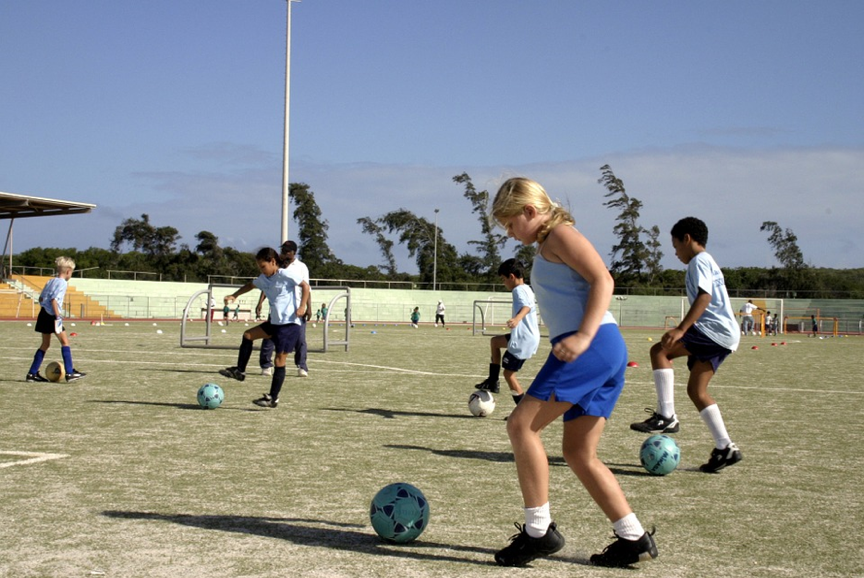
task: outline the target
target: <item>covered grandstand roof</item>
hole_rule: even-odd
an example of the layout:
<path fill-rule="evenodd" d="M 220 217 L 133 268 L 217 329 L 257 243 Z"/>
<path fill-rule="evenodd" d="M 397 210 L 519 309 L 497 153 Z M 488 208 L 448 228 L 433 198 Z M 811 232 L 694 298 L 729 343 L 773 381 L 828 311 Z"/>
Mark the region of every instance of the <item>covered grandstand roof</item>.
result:
<path fill-rule="evenodd" d="M 9 219 L 87 213 L 97 206 L 93 204 L 37 197 L 0 192 L 0 219 Z"/>

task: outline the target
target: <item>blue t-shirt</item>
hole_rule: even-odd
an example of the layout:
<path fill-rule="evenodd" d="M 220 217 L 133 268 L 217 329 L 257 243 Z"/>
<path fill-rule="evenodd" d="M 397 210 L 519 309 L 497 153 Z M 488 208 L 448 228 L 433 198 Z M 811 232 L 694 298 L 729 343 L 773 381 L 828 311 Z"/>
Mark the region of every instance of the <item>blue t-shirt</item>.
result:
<path fill-rule="evenodd" d="M 711 296 L 711 301 L 708 307 L 694 324 L 696 328 L 713 341 L 719 345 L 733 351 L 737 349 L 740 339 L 740 330 L 725 285 L 725 280 L 721 270 L 709 253 L 703 251 L 696 254 L 689 262 L 685 278 L 685 284 L 688 300 L 691 306 L 698 296 L 700 289 Z"/>
<path fill-rule="evenodd" d="M 535 297 L 533 291 L 528 285 L 522 284 L 513 288 L 512 293 L 513 300 L 512 309 L 512 316 L 516 315 L 525 307 L 529 307 L 530 311 L 511 332 L 507 349 L 511 354 L 519 359 L 526 360 L 535 354 L 538 348 L 540 339 Z"/>
<path fill-rule="evenodd" d="M 42 291 L 39 298 L 40 304 L 45 311 L 54 317 L 55 313 L 52 304 L 52 300 L 57 300 L 58 309 L 62 315 L 63 307 L 63 303 L 68 286 L 68 282 L 64 278 L 54 277 L 47 282 Z"/>
<path fill-rule="evenodd" d="M 547 260 L 538 252 L 534 258 L 531 277 L 533 289 L 536 293 L 542 319 L 549 329 L 551 339 L 578 330 L 581 325 L 590 290 L 590 283 L 576 271 L 564 263 L 554 263 Z M 606 311 L 600 324 L 616 323 L 611 313 Z"/>
<path fill-rule="evenodd" d="M 280 269 L 270 277 L 262 274 L 253 281 L 253 285 L 264 292 L 269 302 L 270 310 L 270 322 L 275 325 L 300 324 L 302 319 L 296 315 L 296 311 L 301 302 L 302 295 L 298 296 L 295 290 L 303 280 L 300 272 L 296 269 L 290 268 Z"/>

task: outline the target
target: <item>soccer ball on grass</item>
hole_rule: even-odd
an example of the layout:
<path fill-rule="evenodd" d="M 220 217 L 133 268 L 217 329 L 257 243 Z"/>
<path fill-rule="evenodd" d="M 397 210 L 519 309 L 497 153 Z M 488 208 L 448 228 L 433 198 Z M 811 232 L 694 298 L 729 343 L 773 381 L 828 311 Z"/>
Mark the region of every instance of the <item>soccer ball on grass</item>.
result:
<path fill-rule="evenodd" d="M 491 414 L 495 408 L 495 402 L 494 398 L 490 392 L 483 390 L 476 390 L 469 396 L 468 405 L 470 412 L 476 417 L 485 417 Z"/>
<path fill-rule="evenodd" d="M 53 361 L 48 364 L 46 368 L 46 377 L 49 381 L 54 382 L 58 382 L 62 380 L 65 376 L 65 369 L 63 364 Z"/>
<path fill-rule="evenodd" d="M 660 476 L 669 474 L 676 469 L 680 461 L 680 451 L 674 439 L 666 435 L 658 434 L 648 437 L 643 443 L 640 450 L 640 460 L 642 465 L 649 473 Z"/>
<path fill-rule="evenodd" d="M 429 505 L 423 493 L 413 485 L 399 482 L 387 485 L 380 490 L 372 500 L 370 508 L 370 519 L 374 530 L 382 538 L 387 541 L 397 543 L 406 543 L 414 540 L 425 530 L 429 520 Z"/>
<path fill-rule="evenodd" d="M 219 407 L 224 400 L 224 392 L 219 385 L 212 383 L 207 383 L 199 388 L 197 395 L 197 399 L 200 406 L 205 409 L 215 409 Z"/>

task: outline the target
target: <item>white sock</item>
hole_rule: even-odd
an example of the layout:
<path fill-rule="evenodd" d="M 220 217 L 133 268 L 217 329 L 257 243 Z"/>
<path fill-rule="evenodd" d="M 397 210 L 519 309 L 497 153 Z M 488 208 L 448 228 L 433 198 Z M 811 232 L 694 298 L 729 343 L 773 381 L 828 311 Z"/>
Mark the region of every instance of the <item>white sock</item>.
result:
<path fill-rule="evenodd" d="M 675 416 L 674 393 L 674 370 L 670 368 L 668 369 L 657 369 L 653 370 L 653 374 L 658 401 L 657 412 L 664 417 L 671 418 Z"/>
<path fill-rule="evenodd" d="M 718 404 L 713 404 L 701 410 L 700 416 L 708 428 L 715 442 L 716 449 L 725 449 L 731 442 L 719 409 Z"/>
<path fill-rule="evenodd" d="M 539 507 L 524 508 L 525 516 L 525 530 L 528 535 L 534 538 L 538 538 L 542 537 L 546 534 L 551 523 L 550 506 L 548 502 Z"/>
<path fill-rule="evenodd" d="M 614 522 L 613 523 L 613 529 L 616 535 L 622 539 L 634 541 L 639 539 L 645 532 L 635 513 L 631 513 L 626 516 Z"/>

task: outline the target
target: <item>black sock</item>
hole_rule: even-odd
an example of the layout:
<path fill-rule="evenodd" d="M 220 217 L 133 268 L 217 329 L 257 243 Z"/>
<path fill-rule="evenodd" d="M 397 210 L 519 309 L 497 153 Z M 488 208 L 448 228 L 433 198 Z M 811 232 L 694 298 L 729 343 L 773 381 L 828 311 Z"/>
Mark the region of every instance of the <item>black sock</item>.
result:
<path fill-rule="evenodd" d="M 253 349 L 253 341 L 245 338 L 242 339 L 241 345 L 239 350 L 237 367 L 241 372 L 245 372 L 249 360 L 250 360 Z"/>
<path fill-rule="evenodd" d="M 275 366 L 273 376 L 271 382 L 270 396 L 273 401 L 277 401 L 285 379 L 286 372 L 286 368 Z"/>
<path fill-rule="evenodd" d="M 524 396 L 524 394 L 519 394 L 517 395 L 513 394 L 512 397 L 514 401 L 515 404 L 518 405 Z"/>
<path fill-rule="evenodd" d="M 499 378 L 500 368 L 501 368 L 500 364 L 490 363 L 489 366 L 489 377 L 490 381 L 497 381 Z"/>

